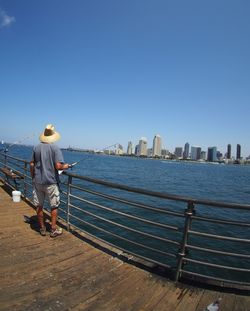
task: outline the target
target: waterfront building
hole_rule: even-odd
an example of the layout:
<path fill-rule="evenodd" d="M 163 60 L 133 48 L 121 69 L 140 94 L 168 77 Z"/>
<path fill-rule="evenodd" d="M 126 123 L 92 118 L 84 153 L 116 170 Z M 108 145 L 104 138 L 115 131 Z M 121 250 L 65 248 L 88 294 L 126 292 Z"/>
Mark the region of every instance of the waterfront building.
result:
<path fill-rule="evenodd" d="M 222 161 L 223 159 L 223 154 L 219 151 L 217 151 L 217 160 Z"/>
<path fill-rule="evenodd" d="M 132 154 L 133 150 L 133 146 L 131 141 L 128 142 L 127 150 L 127 154 L 130 155 Z"/>
<path fill-rule="evenodd" d="M 115 150 L 115 155 L 122 155 L 123 153 L 123 149 L 122 145 L 118 144 L 117 148 Z"/>
<path fill-rule="evenodd" d="M 166 149 L 162 149 L 161 152 L 161 156 L 165 158 L 169 153 L 170 152 Z"/>
<path fill-rule="evenodd" d="M 231 144 L 228 144 L 227 147 L 227 159 L 231 159 Z"/>
<path fill-rule="evenodd" d="M 147 157 L 153 157 L 153 148 L 148 148 L 147 151 Z"/>
<path fill-rule="evenodd" d="M 201 151 L 201 159 L 205 161 L 207 159 L 207 155 L 206 151 Z"/>
<path fill-rule="evenodd" d="M 162 142 L 161 136 L 157 134 L 157 135 L 154 136 L 153 143 L 152 156 L 155 157 L 159 157 L 161 156 Z"/>
<path fill-rule="evenodd" d="M 189 157 L 189 150 L 190 146 L 188 142 L 187 142 L 184 147 L 183 158 L 186 159 Z"/>
<path fill-rule="evenodd" d="M 201 159 L 201 147 L 193 146 L 191 148 L 191 160 L 197 160 Z"/>
<path fill-rule="evenodd" d="M 239 144 L 237 144 L 236 156 L 236 160 L 240 160 L 241 158 L 241 145 Z"/>
<path fill-rule="evenodd" d="M 112 153 L 113 152 L 109 149 L 104 149 L 106 150 L 101 150 L 99 151 L 98 149 L 97 153 L 100 154 L 102 154 L 103 153 L 107 155 L 111 155 Z"/>
<path fill-rule="evenodd" d="M 144 137 L 142 137 L 139 142 L 139 156 L 147 156 L 147 139 Z"/>
<path fill-rule="evenodd" d="M 183 148 L 181 147 L 176 147 L 175 150 L 175 157 L 178 158 L 182 158 L 183 152 Z"/>
<path fill-rule="evenodd" d="M 138 143 L 135 147 L 135 155 L 138 156 L 139 156 L 139 145 Z"/>
<path fill-rule="evenodd" d="M 215 147 L 208 147 L 207 157 L 207 161 L 212 162 L 216 162 L 217 160 L 217 147 L 213 146 Z"/>

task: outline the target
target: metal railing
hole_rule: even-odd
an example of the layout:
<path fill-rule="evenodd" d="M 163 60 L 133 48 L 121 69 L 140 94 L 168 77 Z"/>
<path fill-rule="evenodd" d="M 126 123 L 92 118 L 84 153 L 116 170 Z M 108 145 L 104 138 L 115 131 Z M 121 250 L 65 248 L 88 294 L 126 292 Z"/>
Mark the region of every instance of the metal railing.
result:
<path fill-rule="evenodd" d="M 59 215 L 67 224 L 68 230 L 78 229 L 97 239 L 119 250 L 119 254 L 123 254 L 130 259 L 141 259 L 156 267 L 161 267 L 171 277 L 176 281 L 187 280 L 192 280 L 209 284 L 235 288 L 250 288 L 250 205 L 201 200 L 136 188 L 87 177 L 64 171 L 61 186 L 61 204 L 59 210 Z M 27 161 L 10 156 L 6 154 L 0 154 L 0 167 L 6 167 L 23 176 L 19 183 L 19 188 L 25 198 L 32 199 L 32 183 L 29 174 L 29 165 Z M 17 186 L 1 172 L 3 181 L 13 187 Z"/>

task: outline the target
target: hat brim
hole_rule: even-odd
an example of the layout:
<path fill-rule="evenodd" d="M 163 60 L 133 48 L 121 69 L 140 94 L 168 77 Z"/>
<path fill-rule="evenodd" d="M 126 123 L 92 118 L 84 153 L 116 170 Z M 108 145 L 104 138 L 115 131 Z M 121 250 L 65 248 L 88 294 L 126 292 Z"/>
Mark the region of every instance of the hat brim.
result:
<path fill-rule="evenodd" d="M 39 137 L 40 141 L 46 143 L 53 143 L 57 141 L 61 138 L 60 134 L 58 132 L 54 132 L 54 134 L 49 136 L 45 136 L 43 132 Z"/>

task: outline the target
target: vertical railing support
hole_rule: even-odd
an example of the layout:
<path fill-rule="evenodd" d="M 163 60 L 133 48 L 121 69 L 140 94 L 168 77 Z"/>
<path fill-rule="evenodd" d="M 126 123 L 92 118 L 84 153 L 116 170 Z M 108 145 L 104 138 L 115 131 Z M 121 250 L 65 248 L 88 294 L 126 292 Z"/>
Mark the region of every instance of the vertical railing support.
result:
<path fill-rule="evenodd" d="M 24 189 L 23 187 L 24 193 L 24 197 L 27 198 L 27 162 L 24 162 L 24 176 L 23 183 L 24 185 L 23 184 Z"/>
<path fill-rule="evenodd" d="M 70 200 L 71 188 L 72 180 L 72 176 L 68 176 L 67 191 L 67 231 L 70 231 Z"/>
<path fill-rule="evenodd" d="M 5 149 L 4 152 L 4 166 L 7 167 L 7 149 Z"/>
<path fill-rule="evenodd" d="M 181 271 L 183 264 L 184 257 L 186 256 L 186 247 L 188 239 L 188 236 L 189 230 L 191 226 L 192 216 L 194 212 L 194 206 L 193 202 L 188 202 L 187 208 L 185 211 L 185 224 L 183 232 L 183 237 L 180 249 L 178 255 L 178 261 L 177 265 L 175 278 L 175 282 L 179 282 L 178 281 L 180 277 Z"/>

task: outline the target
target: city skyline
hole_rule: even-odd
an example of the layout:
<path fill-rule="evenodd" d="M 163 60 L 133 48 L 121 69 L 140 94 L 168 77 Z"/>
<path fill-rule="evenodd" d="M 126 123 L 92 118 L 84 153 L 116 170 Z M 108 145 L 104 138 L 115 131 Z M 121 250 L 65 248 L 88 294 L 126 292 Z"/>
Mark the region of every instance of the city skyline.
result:
<path fill-rule="evenodd" d="M 1 76 L 0 74 L 1 104 L 0 140 L 12 142 L 21 141 L 24 137 L 33 136 L 24 143 L 36 145 L 39 136 L 47 124 L 53 124 L 61 135 L 61 139 L 58 143 L 59 147 L 75 146 L 88 149 L 102 149 L 117 142 L 124 146 L 130 141 L 136 142 L 140 137 L 147 137 L 151 140 L 157 132 L 163 137 L 162 145 L 173 151 L 179 146 L 183 147 L 188 140 L 192 146 L 199 145 L 204 151 L 209 146 L 215 146 L 224 153 L 228 144 L 232 144 L 232 155 L 236 154 L 236 146 L 240 143 L 242 156 L 247 157 L 250 153 L 250 124 L 249 120 L 250 110 L 250 57 L 250 2 L 246 1 L 237 2 L 225 0 L 217 1 L 182 0 L 178 1 L 164 0 L 154 1 L 150 0 L 126 1 L 107 0 L 62 2 L 45 0 L 40 2 L 29 0 L 17 1 L 1 0 L 0 4 Z"/>
<path fill-rule="evenodd" d="M 194 159 L 198 157 L 191 154 L 195 153 L 195 155 L 198 151 L 199 155 L 198 158 L 202 158 L 201 153 L 204 152 L 206 153 L 206 158 L 214 162 L 217 157 L 217 153 L 221 153 L 224 158 L 232 159 L 236 159 L 236 160 L 249 157 L 250 155 L 244 156 L 242 153 L 242 147 L 240 144 L 236 144 L 235 149 L 235 153 L 232 152 L 232 144 L 225 145 L 224 149 L 220 149 L 215 145 L 204 148 L 198 145 L 194 145 L 188 142 L 187 142 L 182 146 L 175 146 L 174 150 L 170 150 L 167 146 L 161 147 L 161 150 L 165 150 L 172 154 L 178 155 L 180 157 L 187 158 L 189 157 Z M 140 150 L 143 148 L 142 156 L 148 155 L 146 150 L 152 149 L 152 157 L 159 155 L 160 154 L 154 154 L 154 148 L 155 138 L 158 137 L 160 138 L 160 145 L 162 146 L 162 135 L 156 134 L 153 138 L 151 144 L 146 137 L 142 137 L 136 142 L 129 141 L 127 146 L 122 146 L 124 151 L 127 150 L 129 145 L 131 152 L 135 154 L 138 152 L 140 155 Z M 228 153 L 230 149 L 230 157 L 228 158 Z M 135 148 L 139 148 L 138 150 Z M 129 152 L 126 153 L 130 154 Z M 181 151 L 181 156 L 180 154 Z M 143 143 L 143 147 L 142 146 Z"/>

